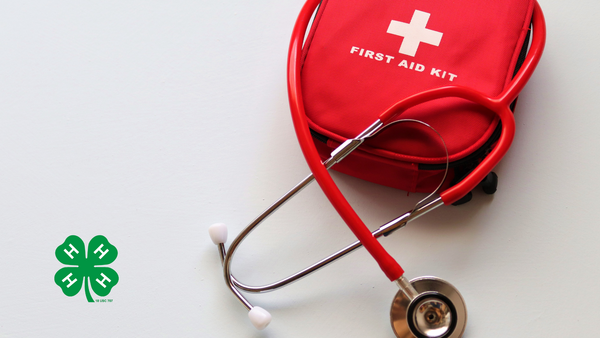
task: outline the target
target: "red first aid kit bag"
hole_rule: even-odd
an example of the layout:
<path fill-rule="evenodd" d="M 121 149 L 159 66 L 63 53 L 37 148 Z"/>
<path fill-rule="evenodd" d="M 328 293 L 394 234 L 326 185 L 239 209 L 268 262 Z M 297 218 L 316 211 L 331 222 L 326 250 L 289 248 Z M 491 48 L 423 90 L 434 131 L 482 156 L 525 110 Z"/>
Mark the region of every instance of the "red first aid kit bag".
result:
<path fill-rule="evenodd" d="M 377 119 L 378 115 L 398 101 L 425 90 L 451 85 L 468 86 L 492 97 L 502 92 L 515 74 L 526 55 L 534 2 L 529 0 L 482 1 L 462 0 L 322 0 L 303 48 L 302 81 L 303 98 L 309 125 L 318 151 L 323 159 L 329 157 L 331 151 L 347 139 L 355 137 Z M 401 118 L 419 120 L 431 126 L 437 133 L 419 123 L 399 123 L 391 126 L 367 141 L 340 163 L 336 164 L 333 169 L 368 181 L 412 192 L 431 192 L 440 184 L 445 172 L 448 150 L 449 177 L 443 185 L 447 187 L 459 181 L 475 167 L 493 147 L 501 132 L 497 115 L 474 103 L 458 98 L 443 98 L 411 108 L 402 114 Z"/>

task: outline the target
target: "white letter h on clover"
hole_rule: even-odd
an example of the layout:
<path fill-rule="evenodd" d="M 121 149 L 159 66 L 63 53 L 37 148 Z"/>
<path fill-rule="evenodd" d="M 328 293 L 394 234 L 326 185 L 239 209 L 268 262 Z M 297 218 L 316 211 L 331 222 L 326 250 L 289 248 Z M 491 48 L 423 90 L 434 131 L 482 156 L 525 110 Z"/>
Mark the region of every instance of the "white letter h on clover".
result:
<path fill-rule="evenodd" d="M 102 259 L 105 254 L 109 252 L 109 249 L 107 249 L 104 251 L 101 250 L 101 249 L 104 245 L 105 244 L 101 244 L 94 252 L 95 253 L 101 252 L 99 253 L 101 253 L 99 257 L 99 259 Z"/>

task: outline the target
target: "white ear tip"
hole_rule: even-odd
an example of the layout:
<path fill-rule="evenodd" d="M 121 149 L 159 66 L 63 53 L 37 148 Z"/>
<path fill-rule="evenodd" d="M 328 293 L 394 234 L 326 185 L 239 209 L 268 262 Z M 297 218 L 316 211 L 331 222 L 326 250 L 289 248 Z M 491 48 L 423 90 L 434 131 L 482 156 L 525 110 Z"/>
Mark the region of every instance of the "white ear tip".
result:
<path fill-rule="evenodd" d="M 208 228 L 210 237 L 214 244 L 219 245 L 217 244 L 225 243 L 227 240 L 227 234 L 228 234 L 226 225 L 223 223 L 215 223 Z"/>
<path fill-rule="evenodd" d="M 270 322 L 272 318 L 270 313 L 261 307 L 255 306 L 249 311 L 248 316 L 253 325 L 258 329 L 261 330 L 267 327 Z"/>

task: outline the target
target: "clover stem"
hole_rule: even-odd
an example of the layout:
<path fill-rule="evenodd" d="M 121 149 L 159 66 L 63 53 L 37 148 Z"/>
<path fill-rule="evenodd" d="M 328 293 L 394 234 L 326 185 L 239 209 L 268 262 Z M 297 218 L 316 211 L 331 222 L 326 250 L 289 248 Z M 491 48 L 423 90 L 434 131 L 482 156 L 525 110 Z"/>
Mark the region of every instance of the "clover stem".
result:
<path fill-rule="evenodd" d="M 90 277 L 85 277 L 84 283 L 85 287 L 85 291 L 86 297 L 89 303 L 90 302 L 94 302 L 94 301 L 91 296 L 89 288 L 89 283 L 91 283 L 91 281 Z"/>

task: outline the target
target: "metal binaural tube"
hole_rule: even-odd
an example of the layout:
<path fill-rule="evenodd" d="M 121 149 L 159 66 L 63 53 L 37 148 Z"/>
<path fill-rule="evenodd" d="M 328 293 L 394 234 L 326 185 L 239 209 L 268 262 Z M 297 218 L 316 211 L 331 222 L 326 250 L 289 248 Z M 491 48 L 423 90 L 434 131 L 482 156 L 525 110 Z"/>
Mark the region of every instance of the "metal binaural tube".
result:
<path fill-rule="evenodd" d="M 244 289 L 242 284 L 236 281 L 230 271 L 231 261 L 237 248 L 241 243 L 257 226 L 291 198 L 301 191 L 314 180 L 313 174 L 310 174 L 270 206 L 264 211 L 238 234 L 227 251 L 223 245 L 219 245 L 219 253 L 222 261 L 224 278 L 227 285 L 237 298 L 250 310 L 253 306 L 248 300 L 243 297 L 237 288 Z M 338 147 L 333 151 L 331 157 L 323 163 L 327 170 L 335 164 L 339 162 L 359 146 L 366 138 L 375 133 L 382 127 L 382 123 L 378 120 L 371 125 L 355 138 L 349 140 Z M 302 277 L 294 277 L 294 281 Z"/>
<path fill-rule="evenodd" d="M 224 246 L 219 248 L 220 256 L 222 256 L 223 273 L 226 284 L 232 292 L 248 310 L 251 310 L 253 306 L 239 291 L 232 280 L 232 275 L 230 269 L 230 264 L 236 250 L 241 243 L 252 231 L 257 226 L 292 197 L 314 180 L 312 173 L 295 186 L 263 212 L 243 230 L 236 237 L 226 252 Z"/>
<path fill-rule="evenodd" d="M 287 277 L 276 282 L 261 286 L 251 286 L 241 283 L 233 276 L 231 276 L 232 283 L 238 288 L 247 292 L 260 293 L 270 292 L 297 281 L 303 278 L 338 259 L 343 257 L 361 247 L 362 245 L 358 240 L 342 249 L 303 269 Z M 435 209 L 443 204 L 440 197 L 410 212 L 404 214 L 383 225 L 372 233 L 375 238 L 388 235 L 392 232 L 404 226 L 409 222 Z"/>

